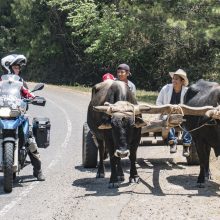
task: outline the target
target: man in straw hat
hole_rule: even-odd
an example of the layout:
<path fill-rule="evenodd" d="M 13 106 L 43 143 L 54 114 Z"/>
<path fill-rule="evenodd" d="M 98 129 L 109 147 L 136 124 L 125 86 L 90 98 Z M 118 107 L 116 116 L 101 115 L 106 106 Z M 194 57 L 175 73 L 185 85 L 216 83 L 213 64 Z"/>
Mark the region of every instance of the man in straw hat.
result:
<path fill-rule="evenodd" d="M 188 83 L 189 83 L 186 72 L 181 69 L 179 69 L 175 72 L 170 72 L 169 75 L 170 75 L 172 79 L 172 83 L 170 84 L 165 85 L 161 90 L 156 101 L 156 105 L 175 104 L 182 104 L 184 96 L 188 88 L 187 87 Z M 183 156 L 188 157 L 189 155 L 189 148 L 191 144 L 192 138 L 190 134 L 186 131 L 183 131 L 182 139 L 183 141 Z M 177 139 L 175 135 L 175 129 L 171 128 L 169 133 L 168 136 L 167 142 L 170 146 L 170 153 L 176 153 L 177 149 Z"/>

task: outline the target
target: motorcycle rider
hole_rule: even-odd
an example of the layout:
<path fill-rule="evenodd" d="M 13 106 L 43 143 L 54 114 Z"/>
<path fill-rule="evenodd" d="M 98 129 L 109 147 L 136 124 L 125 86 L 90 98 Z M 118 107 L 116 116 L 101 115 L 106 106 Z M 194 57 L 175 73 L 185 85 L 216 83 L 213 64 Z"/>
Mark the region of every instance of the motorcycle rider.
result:
<path fill-rule="evenodd" d="M 33 176 L 37 178 L 38 181 L 42 181 L 46 180 L 42 172 L 40 154 L 38 150 L 38 149 L 35 138 L 32 133 L 32 129 L 30 129 L 30 135 L 28 141 L 29 149 L 28 154 L 30 158 L 32 166 L 33 166 Z M 23 55 L 17 54 L 13 54 L 2 58 L 1 61 L 1 66 L 4 72 L 4 74 L 14 74 L 19 75 L 21 72 L 21 67 L 25 65 L 26 65 L 27 61 L 26 57 Z M 22 97 L 27 98 L 32 98 L 36 97 L 32 94 L 30 92 L 27 88 L 28 88 L 26 82 L 20 76 L 22 83 L 23 81 L 23 85 L 21 89 L 21 93 Z"/>
<path fill-rule="evenodd" d="M 1 65 L 4 72 L 4 74 L 14 74 L 19 76 L 21 81 L 23 82 L 24 87 L 28 89 L 27 83 L 26 83 L 20 75 L 21 73 L 21 67 L 25 65 L 26 65 L 27 61 L 26 57 L 23 55 L 13 54 L 2 58 L 1 61 Z"/>

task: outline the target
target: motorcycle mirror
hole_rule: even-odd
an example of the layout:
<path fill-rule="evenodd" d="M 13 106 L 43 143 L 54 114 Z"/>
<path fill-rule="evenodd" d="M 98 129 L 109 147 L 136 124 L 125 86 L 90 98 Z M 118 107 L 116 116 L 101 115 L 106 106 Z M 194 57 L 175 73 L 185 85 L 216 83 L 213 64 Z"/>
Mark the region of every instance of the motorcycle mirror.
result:
<path fill-rule="evenodd" d="M 44 83 L 38 83 L 31 92 L 38 91 L 38 90 L 42 90 L 44 87 Z"/>

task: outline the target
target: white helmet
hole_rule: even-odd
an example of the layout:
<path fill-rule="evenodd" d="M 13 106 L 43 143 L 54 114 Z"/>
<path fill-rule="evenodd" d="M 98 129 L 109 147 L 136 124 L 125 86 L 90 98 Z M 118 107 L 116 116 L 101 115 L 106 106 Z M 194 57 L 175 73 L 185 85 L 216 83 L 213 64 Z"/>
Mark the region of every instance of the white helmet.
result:
<path fill-rule="evenodd" d="M 16 54 L 11 54 L 13 55 L 9 55 L 1 59 L 1 65 L 3 69 L 3 71 L 7 72 L 9 74 L 13 74 L 12 67 L 11 69 L 12 65 L 17 65 L 21 66 L 26 65 L 27 61 L 26 57 L 24 55 Z"/>

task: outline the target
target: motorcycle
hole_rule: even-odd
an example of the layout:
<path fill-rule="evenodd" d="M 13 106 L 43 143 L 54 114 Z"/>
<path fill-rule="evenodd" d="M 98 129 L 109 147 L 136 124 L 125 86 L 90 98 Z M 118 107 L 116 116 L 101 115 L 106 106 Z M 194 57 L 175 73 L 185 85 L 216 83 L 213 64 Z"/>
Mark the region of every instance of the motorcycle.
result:
<path fill-rule="evenodd" d="M 6 193 L 11 193 L 13 186 L 13 180 L 19 172 L 25 165 L 26 157 L 28 153 L 28 139 L 30 135 L 31 130 L 29 124 L 29 119 L 25 114 L 27 110 L 29 104 L 44 106 L 47 101 L 42 97 L 37 97 L 30 99 L 22 98 L 21 93 L 21 89 L 24 83 L 20 81 L 20 76 L 7 74 L 1 76 L 0 87 L 0 171 L 3 172 L 3 188 Z M 31 92 L 34 92 L 43 89 L 44 85 L 43 83 L 38 83 Z"/>

